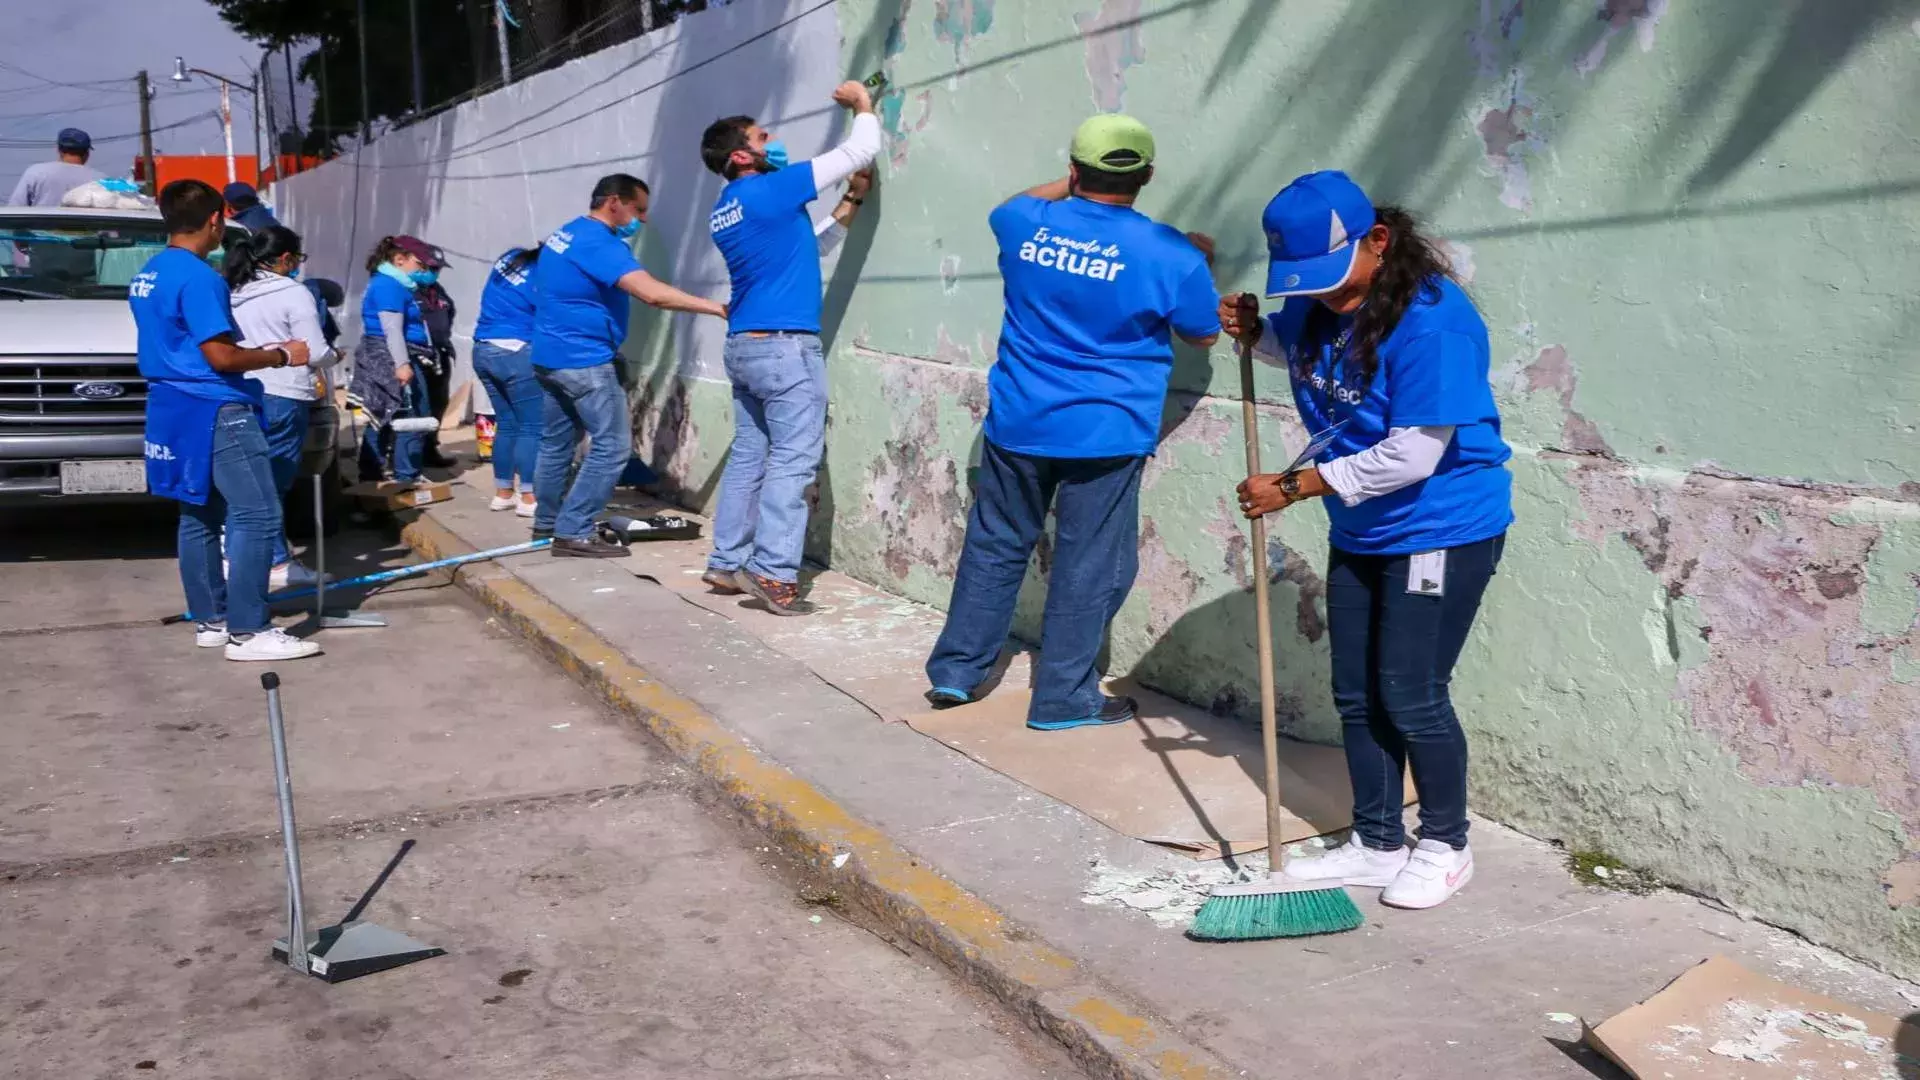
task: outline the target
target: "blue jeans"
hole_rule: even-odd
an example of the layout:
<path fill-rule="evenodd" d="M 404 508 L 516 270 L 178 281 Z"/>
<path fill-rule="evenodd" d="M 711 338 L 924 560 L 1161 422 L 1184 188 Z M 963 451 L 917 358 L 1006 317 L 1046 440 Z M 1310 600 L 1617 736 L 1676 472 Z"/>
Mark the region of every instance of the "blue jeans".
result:
<path fill-rule="evenodd" d="M 743 568 L 766 579 L 795 584 L 803 557 L 808 514 L 805 492 L 815 477 L 824 447 L 827 390 L 824 351 L 817 335 L 776 334 L 763 337 L 739 334 L 727 338 L 723 360 L 733 387 L 735 430 L 713 523 L 714 547 L 708 566 L 726 571 Z"/>
<path fill-rule="evenodd" d="M 360 457 L 362 479 L 366 480 L 384 468 L 390 467 L 396 480 L 409 483 L 421 477 L 426 434 L 418 432 L 392 432 L 369 424 L 363 433 Z M 403 389 L 405 407 L 395 413 L 395 419 L 406 417 L 423 417 L 431 415 L 424 370 L 418 363 L 410 363 L 411 378 Z"/>
<path fill-rule="evenodd" d="M 208 622 L 225 619 L 231 632 L 250 633 L 268 629 L 270 622 L 267 599 L 273 541 L 282 531 L 281 505 L 270 462 L 267 440 L 251 406 L 226 403 L 217 414 L 211 452 L 211 492 L 205 505 L 182 504 L 178 530 L 178 558 L 188 609 L 194 619 Z M 230 578 L 222 572 L 221 536 L 224 526 Z"/>
<path fill-rule="evenodd" d="M 1145 458 L 1061 459 L 1018 455 L 985 441 L 976 492 L 946 622 L 925 670 L 933 686 L 972 693 L 989 675 L 1011 629 L 1017 598 L 1030 556 L 1042 532 L 1049 507 L 1053 507 L 1056 534 L 1029 720 L 1043 722 L 1085 718 L 1098 712 L 1103 703 L 1097 661 L 1107 627 L 1129 594 L 1138 570 L 1139 485 Z"/>
<path fill-rule="evenodd" d="M 1355 799 L 1354 824 L 1363 844 L 1380 851 L 1403 847 L 1404 776 L 1409 764 L 1419 796 L 1420 836 L 1459 848 L 1467 844 L 1467 741 L 1448 694 L 1451 674 L 1504 548 L 1505 535 L 1447 550 L 1441 597 L 1407 593 L 1409 556 L 1370 556 L 1332 549 L 1327 570 L 1326 597 L 1334 700 L 1343 723 L 1344 749 Z"/>
<path fill-rule="evenodd" d="M 493 445 L 492 464 L 497 490 L 512 489 L 516 475 L 525 487 L 533 486 L 544 419 L 545 394 L 534 375 L 529 345 L 513 352 L 485 341 L 476 341 L 472 353 L 473 367 L 494 407 L 497 426 Z"/>
<path fill-rule="evenodd" d="M 551 531 L 556 538 L 588 539 L 632 453 L 631 419 L 626 395 L 612 362 L 581 368 L 533 368 L 534 375 L 545 394 L 543 427 L 539 445 L 534 485 L 537 499 L 534 529 Z M 589 437 L 590 446 L 570 487 L 566 478 L 580 433 Z"/>
<path fill-rule="evenodd" d="M 312 402 L 282 397 L 270 393 L 263 395 L 264 436 L 268 447 L 272 475 L 276 490 L 283 501 L 292 488 L 302 461 L 304 445 L 310 422 Z M 272 553 L 272 565 L 279 565 L 288 561 L 290 554 L 286 538 L 283 532 L 275 534 Z"/>

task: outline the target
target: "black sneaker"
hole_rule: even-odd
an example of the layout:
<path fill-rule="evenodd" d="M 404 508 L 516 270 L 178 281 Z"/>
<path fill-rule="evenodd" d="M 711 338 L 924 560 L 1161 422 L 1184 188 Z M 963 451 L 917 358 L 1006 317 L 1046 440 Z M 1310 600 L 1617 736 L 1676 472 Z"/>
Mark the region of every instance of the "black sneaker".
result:
<path fill-rule="evenodd" d="M 554 537 L 550 553 L 555 557 L 585 558 L 596 559 L 629 557 L 631 553 L 627 547 L 598 538 L 578 539 Z"/>
<path fill-rule="evenodd" d="M 531 539 L 535 541 L 544 540 L 552 540 L 555 532 L 551 529 L 532 528 L 531 531 Z"/>
<path fill-rule="evenodd" d="M 1104 726 L 1132 721 L 1138 715 L 1135 699 L 1106 697 L 1098 711 L 1094 715 L 1069 719 L 1048 721 L 1028 720 L 1027 727 L 1042 731 L 1059 731 L 1092 726 Z"/>

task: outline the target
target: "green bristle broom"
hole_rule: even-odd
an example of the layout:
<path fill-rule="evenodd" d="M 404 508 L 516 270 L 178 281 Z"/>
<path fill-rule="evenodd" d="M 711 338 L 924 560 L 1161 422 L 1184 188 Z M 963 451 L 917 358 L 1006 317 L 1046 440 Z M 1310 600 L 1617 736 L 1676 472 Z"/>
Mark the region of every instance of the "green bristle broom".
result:
<path fill-rule="evenodd" d="M 1364 917 L 1342 886 L 1319 886 L 1285 883 L 1279 878 L 1285 859 L 1279 802 L 1276 716 L 1265 519 L 1252 520 L 1252 557 L 1256 610 L 1269 862 L 1272 872 L 1268 881 L 1223 886 L 1214 889 L 1197 914 L 1187 935 L 1201 941 L 1238 941 L 1307 936 L 1351 931 L 1365 924 Z M 1261 472 L 1251 348 L 1242 342 L 1238 348 L 1241 376 L 1247 464 L 1250 477 Z"/>

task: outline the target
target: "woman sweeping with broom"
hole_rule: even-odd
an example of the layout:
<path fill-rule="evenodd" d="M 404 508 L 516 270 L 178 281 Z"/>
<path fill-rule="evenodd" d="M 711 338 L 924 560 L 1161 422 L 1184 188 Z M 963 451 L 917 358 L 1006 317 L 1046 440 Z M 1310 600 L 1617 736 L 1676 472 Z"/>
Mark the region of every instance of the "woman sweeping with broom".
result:
<path fill-rule="evenodd" d="M 1322 172 L 1299 177 L 1272 199 L 1262 218 L 1271 251 L 1267 295 L 1286 302 L 1263 320 L 1250 293 L 1226 298 L 1220 307 L 1224 334 L 1287 366 L 1296 403 L 1310 434 L 1331 436 L 1325 448 L 1295 472 L 1253 475 L 1238 488 L 1241 509 L 1255 520 L 1307 499 L 1324 498 L 1331 527 L 1326 596 L 1333 685 L 1354 796 L 1354 831 L 1348 843 L 1322 856 L 1290 861 L 1275 876 L 1277 891 L 1353 886 L 1382 888 L 1386 905 L 1423 910 L 1443 903 L 1472 878 L 1473 859 L 1467 840 L 1467 742 L 1448 695 L 1451 673 L 1501 555 L 1512 516 L 1507 448 L 1489 383 L 1489 340 L 1483 319 L 1450 273 L 1449 264 L 1405 211 L 1372 202 L 1344 173 Z M 1420 797 L 1418 843 L 1409 851 L 1402 822 L 1404 771 L 1409 765 Z"/>

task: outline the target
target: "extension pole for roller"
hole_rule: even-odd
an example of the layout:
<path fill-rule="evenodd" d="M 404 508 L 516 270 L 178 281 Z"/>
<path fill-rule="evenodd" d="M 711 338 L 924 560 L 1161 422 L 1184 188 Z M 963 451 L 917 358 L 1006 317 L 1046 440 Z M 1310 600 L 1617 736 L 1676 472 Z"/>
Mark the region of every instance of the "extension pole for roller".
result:
<path fill-rule="evenodd" d="M 288 924 L 286 962 L 289 967 L 304 974 L 309 972 L 308 939 L 304 931 L 304 903 L 302 878 L 293 806 L 287 750 L 277 673 L 269 672 L 261 675 L 261 683 L 267 695 L 268 721 L 275 771 L 275 779 L 284 849 L 288 895 Z"/>
<path fill-rule="evenodd" d="M 315 626 L 322 629 L 383 628 L 389 625 L 384 615 L 356 612 L 329 614 L 325 607 L 326 567 L 324 548 L 325 523 L 324 518 L 323 473 L 316 473 L 313 478 L 313 510 L 315 526 L 315 599 L 314 614 Z"/>

